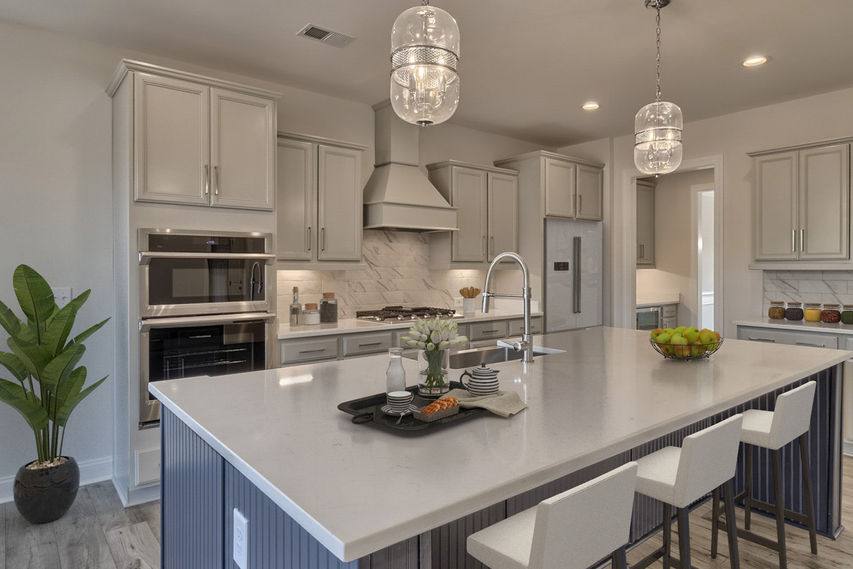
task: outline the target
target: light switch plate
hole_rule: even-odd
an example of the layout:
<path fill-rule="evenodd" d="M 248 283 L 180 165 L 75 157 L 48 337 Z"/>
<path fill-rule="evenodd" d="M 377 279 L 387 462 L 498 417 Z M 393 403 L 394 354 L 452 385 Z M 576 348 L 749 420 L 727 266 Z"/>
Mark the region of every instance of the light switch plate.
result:
<path fill-rule="evenodd" d="M 237 508 L 233 508 L 233 559 L 240 569 L 248 569 L 248 552 L 247 548 L 248 536 L 248 521 Z"/>
<path fill-rule="evenodd" d="M 72 287 L 51 287 L 54 295 L 56 304 L 61 307 L 68 303 L 72 298 Z"/>

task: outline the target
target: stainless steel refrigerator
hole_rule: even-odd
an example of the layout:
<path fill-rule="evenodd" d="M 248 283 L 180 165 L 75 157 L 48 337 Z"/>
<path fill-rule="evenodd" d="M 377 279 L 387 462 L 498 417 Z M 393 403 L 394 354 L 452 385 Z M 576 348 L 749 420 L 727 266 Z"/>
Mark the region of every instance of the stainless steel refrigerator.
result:
<path fill-rule="evenodd" d="M 551 332 L 602 325 L 602 254 L 603 250 L 601 222 L 547 219 L 545 223 L 545 324 L 546 332 Z"/>

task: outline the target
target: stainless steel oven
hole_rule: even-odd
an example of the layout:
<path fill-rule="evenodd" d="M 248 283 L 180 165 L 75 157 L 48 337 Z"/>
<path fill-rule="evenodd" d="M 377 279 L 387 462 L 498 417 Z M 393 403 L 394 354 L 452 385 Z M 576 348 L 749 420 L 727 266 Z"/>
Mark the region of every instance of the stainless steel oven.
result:
<path fill-rule="evenodd" d="M 139 229 L 138 242 L 140 270 L 140 314 L 141 318 L 172 316 L 220 314 L 244 312 L 267 312 L 271 307 L 266 284 L 273 275 L 273 266 L 275 255 L 271 253 L 271 235 L 258 233 L 206 232 L 164 229 Z"/>
<path fill-rule="evenodd" d="M 140 321 L 140 392 L 139 427 L 155 426 L 160 418 L 160 403 L 149 394 L 148 385 L 153 382 L 205 375 L 212 376 L 266 369 L 271 352 L 269 346 L 275 314 L 267 313 L 243 313 L 245 314 L 144 319 Z"/>
<path fill-rule="evenodd" d="M 636 330 L 653 330 L 659 328 L 661 325 L 661 307 L 657 306 L 652 307 L 638 308 L 636 310 Z"/>

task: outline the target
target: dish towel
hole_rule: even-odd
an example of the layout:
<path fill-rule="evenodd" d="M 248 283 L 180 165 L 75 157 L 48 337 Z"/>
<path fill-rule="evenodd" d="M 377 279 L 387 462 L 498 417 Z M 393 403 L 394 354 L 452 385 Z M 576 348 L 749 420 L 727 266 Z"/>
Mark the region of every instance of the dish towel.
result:
<path fill-rule="evenodd" d="M 460 407 L 465 408 L 484 408 L 492 413 L 502 417 L 507 418 L 518 413 L 527 407 L 516 392 L 512 391 L 500 391 L 495 394 L 484 396 L 472 396 L 467 390 L 461 389 L 454 389 L 442 397 L 454 397 L 458 399 Z"/>

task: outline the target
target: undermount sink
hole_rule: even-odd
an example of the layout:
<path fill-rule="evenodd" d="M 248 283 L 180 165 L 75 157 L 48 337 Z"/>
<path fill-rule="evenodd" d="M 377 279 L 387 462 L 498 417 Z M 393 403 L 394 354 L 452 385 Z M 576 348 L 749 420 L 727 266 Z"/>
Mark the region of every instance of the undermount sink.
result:
<path fill-rule="evenodd" d="M 481 364 L 490 364 L 508 361 L 520 360 L 523 355 L 523 351 L 516 351 L 509 348 L 497 346 L 484 346 L 486 347 L 475 348 L 451 352 L 449 359 L 449 369 L 461 369 L 479 366 Z M 563 350 L 534 346 L 533 352 L 534 357 L 565 352 Z M 413 352 L 404 355 L 413 359 L 417 358 L 418 352 Z"/>

